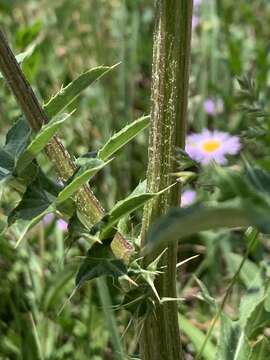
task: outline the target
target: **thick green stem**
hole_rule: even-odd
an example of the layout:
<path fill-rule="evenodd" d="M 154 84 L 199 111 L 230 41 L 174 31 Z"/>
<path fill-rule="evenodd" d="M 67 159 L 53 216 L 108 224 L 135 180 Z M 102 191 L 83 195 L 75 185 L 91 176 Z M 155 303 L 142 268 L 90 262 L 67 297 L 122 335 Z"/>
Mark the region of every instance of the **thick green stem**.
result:
<path fill-rule="evenodd" d="M 32 89 L 19 66 L 13 53 L 9 46 L 7 41 L 2 31 L 0 29 L 0 69 L 24 114 L 30 126 L 34 132 L 38 132 L 43 124 L 47 123 L 49 120 L 44 110 L 40 104 Z M 58 137 L 54 136 L 45 149 L 47 156 L 54 165 L 61 179 L 65 181 L 74 173 L 76 166 L 68 152 Z M 98 222 L 104 214 L 104 210 L 98 200 L 93 193 L 88 185 L 84 185 L 75 195 L 75 199 L 78 209 L 84 216 L 89 226 Z M 115 251 L 119 257 L 127 257 L 133 248 L 118 232 L 115 238 L 113 246 Z"/>
<path fill-rule="evenodd" d="M 193 0 L 157 0 L 156 7 L 156 18 L 154 38 L 153 66 L 152 75 L 152 95 L 151 124 L 149 150 L 149 161 L 147 175 L 147 181 L 148 191 L 153 192 L 159 191 L 172 184 L 174 180 L 170 174 L 176 171 L 174 158 L 176 146 L 184 149 L 187 117 L 188 90 L 192 15 Z M 177 306 L 176 302 L 168 302 L 157 306 L 155 314 L 150 314 L 145 321 L 141 337 L 141 355 L 143 360 L 178 360 L 183 359 L 178 325 Z M 169 207 L 179 205 L 180 191 L 179 186 L 175 186 L 164 194 L 146 205 L 144 212 L 142 238 L 143 246 L 146 232 L 153 221 L 168 211 Z M 177 245 L 171 245 L 160 262 L 166 267 L 163 274 L 156 279 L 156 286 L 160 296 L 176 298 L 176 277 Z M 147 265 L 154 257 L 144 259 Z"/>

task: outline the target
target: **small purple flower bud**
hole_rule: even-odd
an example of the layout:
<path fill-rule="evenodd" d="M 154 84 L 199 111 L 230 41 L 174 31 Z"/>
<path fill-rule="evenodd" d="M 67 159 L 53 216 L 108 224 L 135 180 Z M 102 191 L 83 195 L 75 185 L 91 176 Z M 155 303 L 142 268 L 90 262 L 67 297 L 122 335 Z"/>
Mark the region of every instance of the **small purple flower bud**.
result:
<path fill-rule="evenodd" d="M 57 226 L 61 231 L 66 232 L 68 229 L 68 224 L 65 220 L 61 219 L 58 219 L 57 222 Z"/>
<path fill-rule="evenodd" d="M 46 225 L 50 224 L 53 220 L 54 219 L 54 215 L 53 213 L 50 213 L 46 214 L 43 218 L 43 220 L 42 220 L 45 225 Z"/>
<path fill-rule="evenodd" d="M 224 108 L 223 100 L 222 99 L 218 99 L 216 100 L 212 98 L 209 98 L 205 100 L 204 105 L 204 110 L 207 114 L 212 116 L 217 115 L 223 112 Z"/>
<path fill-rule="evenodd" d="M 197 194 L 196 195 L 196 191 L 189 189 L 188 190 L 184 190 L 181 196 L 181 207 L 186 207 L 191 205 L 195 202 Z"/>
<path fill-rule="evenodd" d="M 207 99 L 204 103 L 204 109 L 207 114 L 213 115 L 215 112 L 215 104 L 213 100 L 211 99 Z"/>
<path fill-rule="evenodd" d="M 195 15 L 193 15 L 192 18 L 192 29 L 193 29 L 197 28 L 200 22 L 199 17 Z"/>

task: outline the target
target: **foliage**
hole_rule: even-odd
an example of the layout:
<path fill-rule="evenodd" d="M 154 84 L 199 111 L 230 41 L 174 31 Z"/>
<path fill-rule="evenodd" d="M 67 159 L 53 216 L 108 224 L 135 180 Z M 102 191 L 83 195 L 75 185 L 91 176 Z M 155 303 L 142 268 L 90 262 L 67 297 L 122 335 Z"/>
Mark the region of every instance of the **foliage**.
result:
<path fill-rule="evenodd" d="M 189 132 L 200 132 L 203 128 L 216 129 L 241 136 L 242 147 L 241 156 L 228 158 L 228 167 L 200 166 L 180 149 L 176 149 L 177 172 L 171 175 L 186 188 L 195 189 L 198 198 L 191 207 L 173 209 L 156 223 L 147 235 L 151 245 L 140 250 L 138 239 L 141 231 L 141 208 L 146 202 L 161 198 L 145 191 L 147 140 L 145 131 L 149 124 L 149 97 L 153 19 L 153 1 L 80 1 L 80 8 L 68 0 L 53 3 L 28 1 L 1 1 L 0 8 L 3 15 L 3 24 L 26 76 L 40 99 L 44 99 L 44 106 L 50 121 L 34 136 L 2 80 L 0 85 L 1 109 L 0 185 L 1 189 L 0 226 L 0 359 L 92 359 L 135 358 L 138 353 L 137 339 L 144 316 L 149 312 L 155 312 L 157 305 L 165 301 L 176 301 L 179 309 L 179 323 L 182 328 L 185 356 L 196 357 L 203 345 L 212 319 L 220 309 L 219 300 L 227 290 L 232 277 L 244 258 L 244 263 L 202 353 L 204 359 L 267 359 L 270 355 L 268 332 L 270 322 L 268 253 L 269 249 L 269 83 L 269 59 L 265 45 L 269 38 L 269 3 L 265 0 L 253 3 L 240 0 L 237 8 L 234 1 L 202 1 L 195 14 L 200 20 L 193 30 L 193 47 L 190 89 Z M 180 262 L 199 253 L 199 257 L 180 265 L 181 298 L 160 298 L 154 280 L 163 273 L 159 263 L 168 242 L 180 242 Z M 66 183 L 60 182 L 42 151 L 54 134 L 60 134 L 76 161 L 77 169 Z M 72 197 L 88 181 L 106 209 L 104 218 L 90 230 L 76 210 Z M 133 245 L 135 250 L 128 262 L 116 258 L 110 248 L 118 229 Z M 243 236 L 244 228 L 250 225 L 261 231 L 248 254 L 244 255 L 249 240 Z M 224 102 L 221 113 L 207 113 L 204 108 L 206 99 Z M 154 253 L 157 261 L 143 267 L 140 258 L 145 254 Z M 69 232 L 63 232 L 56 223 L 61 218 L 68 222 Z M 109 290 L 95 278 L 106 275 Z M 56 217 L 49 224 L 42 220 L 48 212 Z M 117 66 L 99 66 L 99 64 L 115 64 L 120 62 Z M 137 323 L 137 328 L 129 325 L 129 321 Z"/>

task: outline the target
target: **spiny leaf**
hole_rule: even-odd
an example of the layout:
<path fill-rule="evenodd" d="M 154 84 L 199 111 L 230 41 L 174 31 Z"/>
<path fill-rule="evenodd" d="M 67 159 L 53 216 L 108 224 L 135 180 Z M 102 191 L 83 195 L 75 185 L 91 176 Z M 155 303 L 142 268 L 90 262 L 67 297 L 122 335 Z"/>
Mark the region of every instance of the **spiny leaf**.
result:
<path fill-rule="evenodd" d="M 24 117 L 20 117 L 7 133 L 5 146 L 4 147 L 6 151 L 12 155 L 15 160 L 21 155 L 27 146 L 30 140 L 31 132 L 31 130 L 25 118 Z"/>
<path fill-rule="evenodd" d="M 81 166 L 85 165 L 88 161 L 90 159 L 96 159 L 97 157 L 97 151 L 90 151 L 92 152 L 88 152 L 82 155 L 76 159 L 76 164 L 77 166 Z"/>
<path fill-rule="evenodd" d="M 101 276 L 110 276 L 114 278 L 117 278 L 127 273 L 127 268 L 125 264 L 120 260 L 115 258 L 113 254 L 109 244 L 103 243 L 105 244 L 95 244 L 88 250 L 87 255 L 82 264 L 80 268 L 76 277 L 76 287 L 79 288 L 85 282 Z"/>
<path fill-rule="evenodd" d="M 38 176 L 42 189 L 49 193 L 53 196 L 56 197 L 63 188 L 63 185 L 59 182 L 57 182 L 48 177 L 39 167 L 38 172 Z"/>
<path fill-rule="evenodd" d="M 24 220 L 31 220 L 35 218 L 42 213 L 51 205 L 52 201 L 49 197 L 48 193 L 45 192 L 41 185 L 38 176 L 27 188 L 19 204 L 16 208 L 12 210 L 8 217 L 8 224 L 10 225 L 19 219 Z"/>
<path fill-rule="evenodd" d="M 92 244 L 96 242 L 97 242 L 101 243 L 99 239 L 95 237 L 90 235 L 90 231 L 89 230 L 80 220 L 78 216 L 76 211 L 75 211 L 72 216 L 69 220 L 68 227 L 68 234 L 65 240 L 67 244 L 66 249 L 67 247 L 67 252 L 68 251 L 76 240 L 82 237 L 86 239 Z"/>
<path fill-rule="evenodd" d="M 80 220 L 77 215 L 77 214 L 76 210 L 73 215 L 70 219 L 68 225 L 68 230 L 69 232 L 68 237 L 69 237 L 71 241 L 75 240 L 83 233 L 89 232 L 89 228 L 88 230 L 83 223 Z"/>
<path fill-rule="evenodd" d="M 135 211 L 140 208 L 148 201 L 168 190 L 170 188 L 166 188 L 161 191 L 156 193 L 141 193 L 137 192 L 133 193 L 125 199 L 118 202 L 110 211 L 101 221 L 102 224 L 100 230 L 101 230 L 100 239 L 104 239 L 112 235 L 113 230 L 114 232 L 114 227 L 122 217 L 127 215 Z"/>
<path fill-rule="evenodd" d="M 59 194 L 56 200 L 57 205 L 58 205 L 72 196 L 80 187 L 86 183 L 99 171 L 108 164 L 111 160 L 104 162 L 100 160 L 94 159 L 89 159 L 89 161 L 85 165 L 78 169 L 78 170 L 64 188 Z"/>
<path fill-rule="evenodd" d="M 111 137 L 103 147 L 99 151 L 97 157 L 104 161 L 111 157 L 111 156 L 125 145 L 136 136 L 136 135 L 149 126 L 150 122 L 150 116 L 145 116 L 136 120 L 122 129 Z"/>
<path fill-rule="evenodd" d="M 55 116 L 71 104 L 80 94 L 84 90 L 90 85 L 98 80 L 106 74 L 115 68 L 118 64 L 111 67 L 106 66 L 102 66 L 91 69 L 80 75 L 74 80 L 52 97 L 47 104 L 44 105 L 44 108 L 49 118 L 51 118 Z"/>
<path fill-rule="evenodd" d="M 139 183 L 136 187 L 132 192 L 130 195 L 131 196 L 139 195 L 143 194 L 147 192 L 147 184 L 146 180 L 144 180 L 140 182 Z"/>
<path fill-rule="evenodd" d="M 25 149 L 30 139 L 31 131 L 24 118 L 20 118 L 12 127 L 8 132 L 6 137 L 6 141 L 4 147 L 0 147 L 0 181 L 12 176 L 13 174 L 16 160 Z"/>
<path fill-rule="evenodd" d="M 42 151 L 51 139 L 57 132 L 63 124 L 72 114 L 65 114 L 55 118 L 47 124 L 43 126 L 32 141 L 25 150 L 20 156 L 17 162 L 16 167 L 17 171 L 20 173 L 26 166 L 30 164 L 33 159 Z"/>

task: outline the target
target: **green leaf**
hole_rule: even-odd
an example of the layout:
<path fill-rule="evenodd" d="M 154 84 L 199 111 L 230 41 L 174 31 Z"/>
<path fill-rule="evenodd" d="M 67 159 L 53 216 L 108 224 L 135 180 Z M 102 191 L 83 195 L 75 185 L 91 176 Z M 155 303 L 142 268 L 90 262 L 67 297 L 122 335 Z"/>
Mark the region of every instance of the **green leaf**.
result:
<path fill-rule="evenodd" d="M 256 343 L 252 349 L 252 351 L 248 359 L 249 360 L 265 360 L 270 359 L 270 343 L 268 339 L 264 336 L 257 342 Z"/>
<path fill-rule="evenodd" d="M 255 311 L 256 313 L 256 308 L 262 303 L 264 303 L 265 295 L 265 290 L 264 281 L 262 278 L 260 273 L 258 274 L 257 272 L 257 276 L 250 283 L 248 288 L 245 294 L 242 298 L 240 305 L 239 317 L 239 321 L 244 329 L 250 317 L 254 312 Z"/>
<path fill-rule="evenodd" d="M 224 314 L 222 314 L 221 319 L 221 330 L 219 342 L 219 350 L 218 354 L 216 358 L 220 360 L 245 360 L 249 358 L 251 352 L 251 348 L 247 340 L 245 333 L 241 327 L 239 322 L 233 321 L 228 317 Z"/>
<path fill-rule="evenodd" d="M 25 149 L 28 143 L 30 138 L 31 132 L 25 119 L 21 117 L 12 127 L 8 132 L 6 137 L 6 141 L 4 147 L 0 147 L 0 181 L 12 176 L 14 169 L 16 160 Z"/>
<path fill-rule="evenodd" d="M 180 327 L 183 332 L 190 340 L 193 344 L 196 350 L 199 351 L 203 344 L 206 336 L 203 332 L 196 327 L 187 319 L 183 316 L 179 314 L 179 321 Z M 217 349 L 216 348 L 210 340 L 209 340 L 206 345 L 202 354 L 205 360 L 213 360 L 217 359 L 216 356 Z"/>
<path fill-rule="evenodd" d="M 0 181 L 1 181 L 12 175 L 13 170 L 14 166 L 14 160 L 10 154 L 3 148 L 0 147 Z"/>
<path fill-rule="evenodd" d="M 49 192 L 52 196 L 56 197 L 63 188 L 63 185 L 51 179 L 39 168 L 38 170 L 38 174 L 37 175 L 39 179 L 40 185 L 44 191 L 45 190 L 48 194 Z"/>
<path fill-rule="evenodd" d="M 98 242 L 100 243 L 100 240 L 90 234 L 90 230 L 81 222 L 76 211 L 75 211 L 72 216 L 69 220 L 68 227 L 68 234 L 65 240 L 66 244 L 67 243 L 66 247 L 68 251 L 69 250 L 75 241 L 82 237 L 82 238 L 87 239 L 90 244 L 93 245 L 93 243 Z"/>
<path fill-rule="evenodd" d="M 106 66 L 102 66 L 91 69 L 81 75 L 59 91 L 59 92 L 50 99 L 48 103 L 43 106 L 49 118 L 52 118 L 71 104 L 80 94 L 84 90 L 89 86 L 98 80 L 106 74 L 115 68 L 118 64 L 111 67 Z"/>
<path fill-rule="evenodd" d="M 159 219 L 150 229 L 149 233 L 147 235 L 145 253 L 148 253 L 157 248 L 166 247 L 169 243 L 177 241 L 181 238 L 206 230 L 222 228 L 247 227 L 255 221 L 251 215 L 241 206 L 227 206 L 221 205 L 214 207 L 205 207 L 201 205 L 196 205 L 186 208 L 175 208 L 170 210 L 168 214 Z"/>
<path fill-rule="evenodd" d="M 147 184 L 146 180 L 144 180 L 140 182 L 139 183 L 129 196 L 132 196 L 139 195 L 143 194 L 147 192 Z"/>
<path fill-rule="evenodd" d="M 245 306 L 246 311 L 248 311 L 248 317 L 246 318 L 245 325 L 245 331 L 246 335 L 249 339 L 253 339 L 255 340 L 258 336 L 258 335 L 262 334 L 264 329 L 269 327 L 270 325 L 270 312 L 267 311 L 265 307 L 265 296 L 263 296 L 263 298 L 253 305 L 248 310 Z"/>
<path fill-rule="evenodd" d="M 125 199 L 118 202 L 114 206 L 105 217 L 101 220 L 101 224 L 100 231 L 101 229 L 100 240 L 105 239 L 111 236 L 115 226 L 121 218 L 139 209 L 148 201 L 168 190 L 170 187 L 164 189 L 157 193 L 139 193 L 140 190 L 137 187 L 132 194 Z M 144 185 L 141 183 L 140 187 L 142 188 Z"/>
<path fill-rule="evenodd" d="M 268 312 L 270 312 L 270 288 L 268 288 L 265 295 L 265 303 L 264 301 L 265 310 Z"/>
<path fill-rule="evenodd" d="M 145 116 L 136 120 L 122 129 L 111 137 L 107 142 L 98 152 L 98 158 L 104 161 L 111 157 L 115 153 L 135 137 L 136 135 L 149 126 L 150 122 L 150 116 Z"/>
<path fill-rule="evenodd" d="M 31 131 L 27 122 L 25 118 L 21 117 L 12 127 L 8 132 L 6 138 L 6 142 L 4 147 L 6 151 L 10 154 L 11 154 L 15 161 L 22 153 L 23 153 L 29 142 L 30 141 Z"/>
<path fill-rule="evenodd" d="M 10 225 L 19 219 L 24 220 L 30 220 L 34 219 L 44 212 L 47 208 L 48 209 L 52 202 L 52 199 L 49 198 L 49 194 L 45 192 L 41 185 L 38 176 L 27 188 L 19 204 L 16 208 L 12 210 L 8 217 L 8 224 Z"/>
<path fill-rule="evenodd" d="M 83 262 L 80 268 L 76 277 L 76 288 L 81 287 L 84 282 L 88 281 L 101 276 L 110 276 L 114 278 L 117 278 L 127 273 L 127 268 L 125 264 L 120 260 L 115 258 L 110 247 L 110 243 L 106 244 L 104 243 L 102 244 L 94 244 L 88 251 L 86 257 Z"/>
<path fill-rule="evenodd" d="M 81 166 L 86 165 L 90 158 L 91 159 L 96 159 L 97 157 L 97 151 L 91 151 L 93 152 L 88 152 L 82 155 L 76 159 L 76 164 L 77 166 Z"/>
<path fill-rule="evenodd" d="M 89 228 L 88 230 L 83 223 L 82 223 L 78 217 L 76 210 L 73 215 L 70 219 L 68 225 L 68 229 L 69 233 L 68 235 L 71 240 L 75 240 L 81 236 L 81 234 L 88 232 L 89 232 Z"/>
<path fill-rule="evenodd" d="M 85 165 L 78 169 L 64 188 L 59 194 L 56 200 L 56 204 L 58 205 L 72 196 L 80 187 L 88 182 L 94 175 L 108 164 L 111 160 L 104 162 L 100 160 L 94 159 L 89 159 L 89 160 Z"/>
<path fill-rule="evenodd" d="M 16 168 L 19 173 L 29 165 L 32 161 L 46 146 L 51 139 L 57 132 L 66 120 L 70 117 L 72 113 L 70 114 L 65 114 L 60 116 L 53 119 L 47 124 L 42 126 L 42 127 L 35 137 L 25 150 L 20 156 L 16 164 Z"/>

